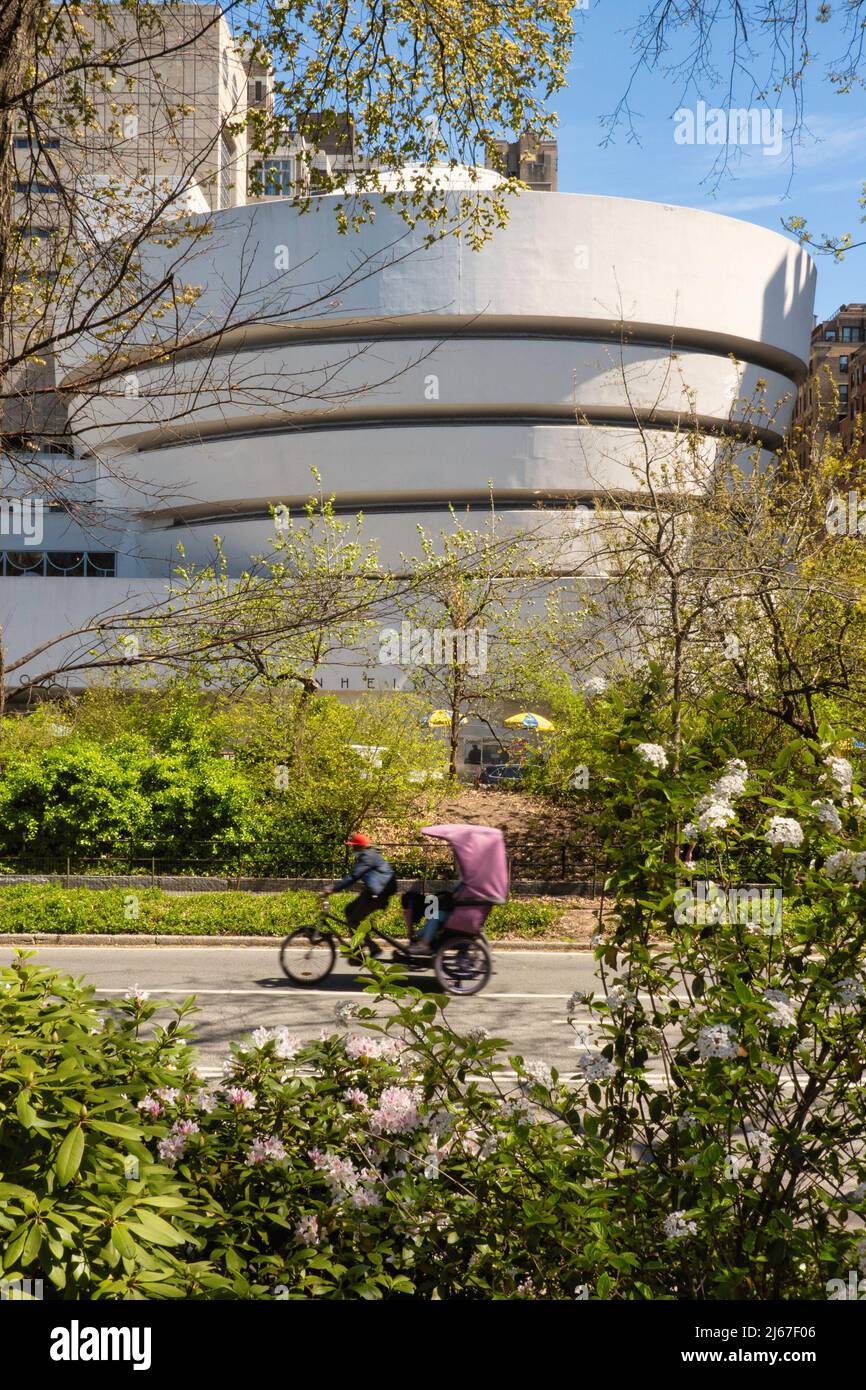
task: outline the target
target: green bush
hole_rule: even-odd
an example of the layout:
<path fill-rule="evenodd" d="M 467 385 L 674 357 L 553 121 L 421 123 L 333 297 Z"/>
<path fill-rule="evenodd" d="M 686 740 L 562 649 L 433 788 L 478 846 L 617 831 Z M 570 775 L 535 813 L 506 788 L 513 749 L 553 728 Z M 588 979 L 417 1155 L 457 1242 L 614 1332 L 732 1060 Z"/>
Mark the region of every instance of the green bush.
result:
<path fill-rule="evenodd" d="M 384 1028 L 370 1008 L 337 1006 L 341 1023 L 357 1013 L 359 1027 L 304 1046 L 284 1028 L 259 1030 L 235 1048 L 219 1085 L 206 1085 L 190 1067 L 183 1046 L 185 1008 L 148 1043 L 139 1034 L 151 1025 L 156 1006 L 134 991 L 105 1022 L 95 1015 L 91 991 L 59 975 L 21 963 L 0 973 L 3 1042 L 0 1054 L 0 1267 L 6 1280 L 46 1276 L 57 1298 L 196 1298 L 575 1297 L 581 1277 L 592 1270 L 588 1221 L 604 1203 L 584 1186 L 584 1165 L 570 1126 L 545 1114 L 550 1078 L 543 1067 L 511 1057 L 521 1081 L 483 1089 L 457 1078 L 494 1066 L 502 1050 L 480 1030 L 462 1037 L 449 1028 L 435 1001 L 382 982 L 391 1018 Z"/>
<path fill-rule="evenodd" d="M 92 991 L 63 975 L 27 964 L 23 959 L 0 972 L 0 1267 L 3 1279 L 45 1278 L 47 1297 L 140 1299 L 214 1295 L 230 1286 L 213 1268 L 192 1258 L 203 1222 L 214 1218 L 184 1192 L 176 1174 L 157 1158 L 138 1104 L 147 1095 L 172 1084 L 188 1092 L 197 1084 L 189 1068 L 181 1021 L 186 1010 L 178 1007 L 170 1024 L 145 1041 L 138 1035 L 145 1011 L 133 1001 L 124 1001 L 103 1019 L 96 1011 Z M 146 1006 L 149 1019 L 156 1006 Z"/>
<path fill-rule="evenodd" d="M 94 890 L 30 884 L 0 886 L 0 933 L 101 934 L 143 933 L 205 936 L 238 935 L 284 937 L 297 926 L 317 919 L 320 899 L 311 891 L 292 891 L 276 894 L 241 892 L 207 892 L 181 895 L 166 893 L 156 888 L 113 888 Z M 493 909 L 486 930 L 491 939 L 512 936 L 531 938 L 544 937 L 562 911 L 551 903 L 513 902 Z M 398 897 L 390 903 L 387 912 L 379 920 L 390 935 L 406 935 Z M 337 895 L 331 900 L 337 911 L 344 909 L 352 895 Z"/>
<path fill-rule="evenodd" d="M 12 858 L 29 852 L 78 860 L 91 856 L 134 854 L 137 845 L 171 845 L 177 859 L 218 858 L 230 853 L 232 845 L 252 841 L 257 827 L 252 790 L 245 778 L 224 758 L 199 748 L 154 753 L 142 738 L 127 736 L 104 746 L 71 738 L 8 762 L 0 779 L 0 854 Z"/>
<path fill-rule="evenodd" d="M 410 696 L 372 695 L 347 705 L 327 695 L 312 699 L 291 691 L 266 692 L 226 702 L 177 685 L 147 693 L 95 690 L 79 701 L 0 721 L 0 860 L 69 861 L 82 870 L 102 862 L 115 871 L 134 870 L 154 854 L 163 872 L 195 871 L 203 867 L 230 873 L 312 876 L 343 872 L 346 834 L 360 825 L 386 825 L 389 840 L 405 835 L 408 847 L 400 862 L 401 874 L 423 872 L 431 850 L 412 849 L 414 819 L 423 815 L 432 789 L 442 789 L 444 747 L 421 726 L 422 703 Z"/>

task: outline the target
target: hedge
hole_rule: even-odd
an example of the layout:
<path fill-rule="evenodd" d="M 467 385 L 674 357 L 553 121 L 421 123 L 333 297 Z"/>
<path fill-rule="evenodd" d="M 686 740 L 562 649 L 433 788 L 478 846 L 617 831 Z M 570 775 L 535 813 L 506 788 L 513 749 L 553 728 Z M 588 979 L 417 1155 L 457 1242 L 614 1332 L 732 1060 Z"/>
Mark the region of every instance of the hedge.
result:
<path fill-rule="evenodd" d="M 311 891 L 289 891 L 281 893 L 213 892 L 186 895 L 170 894 L 155 888 L 66 889 L 57 885 L 0 885 L 0 933 L 113 934 L 137 934 L 222 936 L 229 935 L 285 937 L 297 925 L 316 919 L 319 898 Z M 546 936 L 563 911 L 558 905 L 525 899 L 493 908 L 486 931 L 492 939 L 507 937 L 537 939 Z M 404 935 L 399 899 L 392 902 L 382 923 L 391 934 Z M 352 895 L 338 895 L 332 900 L 338 909 L 346 905 Z"/>

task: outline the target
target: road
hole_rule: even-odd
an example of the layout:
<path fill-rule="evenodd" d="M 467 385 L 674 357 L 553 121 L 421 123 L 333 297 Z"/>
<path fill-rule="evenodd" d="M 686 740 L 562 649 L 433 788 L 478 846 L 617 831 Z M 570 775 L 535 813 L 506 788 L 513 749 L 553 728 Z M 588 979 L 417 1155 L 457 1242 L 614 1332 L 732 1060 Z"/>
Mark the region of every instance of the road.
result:
<path fill-rule="evenodd" d="M 202 1012 L 193 1017 L 203 1072 L 217 1072 L 230 1044 L 258 1026 L 285 1025 L 302 1039 L 317 1037 L 323 1027 L 334 1028 L 334 1005 L 341 999 L 362 996 L 357 973 L 341 961 L 321 988 L 303 991 L 292 986 L 280 972 L 276 942 L 273 946 L 235 948 L 214 946 L 190 947 L 50 947 L 37 950 L 38 962 L 87 978 L 107 1000 L 135 985 L 150 992 L 152 998 L 181 999 L 194 992 Z M 594 958 L 588 952 L 494 951 L 494 975 L 483 994 L 450 1002 L 448 1019 L 457 1030 L 482 1025 L 493 1035 L 507 1038 L 524 1058 L 540 1058 L 567 1074 L 573 1071 L 574 1039 L 565 1017 L 565 1002 L 574 990 L 589 991 L 598 988 Z M 414 975 L 413 984 L 434 990 L 434 977 L 425 973 Z M 7 965 L 14 955 L 14 947 L 1 946 L 0 964 Z"/>

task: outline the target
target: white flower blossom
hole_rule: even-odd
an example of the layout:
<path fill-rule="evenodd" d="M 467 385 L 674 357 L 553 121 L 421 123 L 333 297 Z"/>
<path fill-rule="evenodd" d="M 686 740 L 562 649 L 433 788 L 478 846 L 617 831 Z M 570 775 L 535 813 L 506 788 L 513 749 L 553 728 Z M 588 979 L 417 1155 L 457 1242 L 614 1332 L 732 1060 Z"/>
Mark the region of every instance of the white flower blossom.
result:
<path fill-rule="evenodd" d="M 240 1051 L 250 1050 L 250 1046 L 255 1050 L 261 1050 L 271 1042 L 275 1043 L 275 1056 L 282 1060 L 288 1060 L 294 1057 L 301 1049 L 303 1045 L 299 1038 L 289 1033 L 287 1027 L 275 1027 L 271 1029 L 264 1027 L 259 1027 L 252 1033 L 251 1044 L 241 1044 Z"/>
<path fill-rule="evenodd" d="M 353 1000 L 340 1000 L 335 1007 L 335 1015 L 337 1022 L 346 1024 L 349 1020 L 358 1016 L 360 1012 L 360 1006 Z"/>
<path fill-rule="evenodd" d="M 843 793 L 850 793 L 852 789 L 854 773 L 851 763 L 846 759 L 840 756 L 829 756 L 824 760 L 831 776 Z"/>
<path fill-rule="evenodd" d="M 682 837 L 686 842 L 694 842 L 699 838 L 700 830 L 697 824 L 693 822 L 688 822 L 683 826 Z"/>
<path fill-rule="evenodd" d="M 553 1082 L 551 1069 L 544 1061 L 537 1059 L 531 1059 L 524 1062 L 524 1071 L 533 1082 L 548 1089 L 552 1088 Z"/>
<path fill-rule="evenodd" d="M 711 795 L 701 798 L 696 808 L 698 832 L 705 834 L 712 831 L 726 828 L 736 817 L 736 811 L 729 801 Z"/>
<path fill-rule="evenodd" d="M 272 1135 L 261 1138 L 255 1138 L 250 1149 L 248 1150 L 245 1161 L 248 1166 L 269 1162 L 278 1162 L 287 1158 L 287 1151 L 279 1139 Z"/>
<path fill-rule="evenodd" d="M 783 991 L 775 989 L 764 990 L 764 1000 L 773 1007 L 768 1020 L 773 1027 L 789 1027 L 796 1025 L 796 1016 L 795 1007 L 791 1004 L 789 996 Z"/>
<path fill-rule="evenodd" d="M 764 837 L 767 843 L 774 847 L 799 848 L 803 842 L 804 834 L 802 827 L 795 819 L 776 816 L 771 818 L 769 827 Z"/>
<path fill-rule="evenodd" d="M 637 745 L 636 752 L 642 761 L 660 771 L 665 770 L 668 766 L 668 758 L 665 750 L 661 745 L 650 743 L 641 743 Z"/>
<path fill-rule="evenodd" d="M 823 870 L 829 878 L 839 881 L 850 881 L 862 885 L 866 879 L 866 851 L 854 852 L 846 850 L 840 850 L 831 855 L 824 861 Z"/>
<path fill-rule="evenodd" d="M 606 1000 L 609 1010 L 613 1013 L 620 1011 L 628 1005 L 636 1002 L 636 995 L 625 986 L 621 984 L 615 984 L 607 991 Z"/>
<path fill-rule="evenodd" d="M 584 1050 L 577 1053 L 576 1066 L 588 1082 L 595 1082 L 611 1079 L 615 1074 L 615 1068 L 613 1063 L 599 1052 L 594 1050 Z"/>
<path fill-rule="evenodd" d="M 137 984 L 127 990 L 123 996 L 125 1000 L 140 1004 L 147 1001 L 150 996 L 150 991 L 142 990 Z"/>
<path fill-rule="evenodd" d="M 224 1089 L 224 1094 L 228 1102 L 233 1105 L 238 1109 L 255 1109 L 256 1105 L 256 1099 L 254 1093 L 242 1087 L 228 1087 Z"/>
<path fill-rule="evenodd" d="M 832 832 L 837 833 L 842 829 L 842 823 L 838 811 L 831 799 L 816 799 L 811 802 L 817 820 Z"/>
<path fill-rule="evenodd" d="M 702 1028 L 698 1035 L 697 1043 L 700 1059 L 705 1061 L 711 1058 L 729 1059 L 738 1056 L 738 1045 L 733 1031 L 728 1025 L 719 1024 Z"/>
<path fill-rule="evenodd" d="M 862 979 L 852 976 L 841 979 L 836 986 L 838 998 L 843 1005 L 848 1006 L 858 1003 L 864 995 L 864 985 Z"/>
<path fill-rule="evenodd" d="M 583 691 L 587 701 L 604 694 L 608 688 L 608 683 L 606 679 L 599 676 L 595 676 L 586 680 L 583 685 Z"/>
<path fill-rule="evenodd" d="M 668 1240 L 672 1241 L 686 1238 L 691 1235 L 697 1234 L 697 1227 L 695 1221 L 687 1219 L 686 1214 L 682 1209 L 670 1213 L 664 1220 L 664 1231 Z"/>
<path fill-rule="evenodd" d="M 417 1109 L 418 1095 L 404 1087 L 387 1087 L 381 1093 L 377 1109 L 371 1113 L 369 1124 L 372 1132 L 376 1134 L 392 1134 L 408 1132 L 416 1128 L 422 1123 Z"/>
<path fill-rule="evenodd" d="M 303 1216 L 296 1225 L 295 1230 L 296 1239 L 302 1244 L 307 1245 L 319 1244 L 319 1230 L 317 1217 L 311 1214 Z"/>

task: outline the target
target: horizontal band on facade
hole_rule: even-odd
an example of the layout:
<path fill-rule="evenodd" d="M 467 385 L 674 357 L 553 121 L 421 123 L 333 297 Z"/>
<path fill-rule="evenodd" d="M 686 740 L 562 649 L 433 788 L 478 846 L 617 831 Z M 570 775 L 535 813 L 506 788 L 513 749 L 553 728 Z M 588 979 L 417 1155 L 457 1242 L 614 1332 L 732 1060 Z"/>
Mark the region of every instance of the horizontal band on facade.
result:
<path fill-rule="evenodd" d="M 409 495 L 404 493 L 400 500 L 383 501 L 379 495 L 361 494 L 336 494 L 332 506 L 334 514 L 343 516 L 406 515 L 417 513 L 446 514 L 451 511 L 485 513 L 578 510 L 592 515 L 603 509 L 605 501 L 631 511 L 643 511 L 656 504 L 646 496 L 621 489 L 610 489 L 601 494 L 597 491 L 581 490 L 545 493 L 536 489 L 510 489 L 503 495 L 479 491 L 450 491 L 448 498 L 432 493 Z M 297 494 L 266 501 L 258 499 L 243 503 L 231 502 L 221 509 L 208 503 L 170 509 L 170 520 L 166 521 L 166 512 L 153 511 L 142 516 L 155 528 L 160 526 L 187 527 L 238 522 L 273 521 L 271 508 L 280 505 L 300 514 L 309 502 L 308 496 Z M 655 501 L 664 504 L 668 494 L 655 495 Z"/>
<path fill-rule="evenodd" d="M 182 362 L 280 346 L 303 346 L 320 343 L 355 343 L 433 339 L 444 342 L 501 339 L 508 340 L 569 340 L 576 345 L 615 342 L 638 347 L 664 347 L 676 353 L 685 350 L 737 360 L 785 376 L 796 386 L 806 379 L 807 363 L 795 354 L 765 342 L 716 331 L 678 325 L 600 318 L 574 318 L 549 315 L 454 315 L 422 314 L 389 318 L 309 320 L 298 325 L 281 323 L 247 325 L 204 336 L 190 345 L 168 350 L 173 361 Z M 133 368 L 165 370 L 165 361 L 155 356 L 152 344 L 137 351 L 127 347 L 114 375 L 122 376 Z M 89 368 L 84 365 L 67 374 L 63 385 L 68 388 L 88 378 Z"/>
<path fill-rule="evenodd" d="M 399 428 L 498 426 L 599 426 L 675 433 L 693 429 L 704 435 L 738 438 L 745 444 L 758 444 L 777 451 L 784 441 L 780 432 L 747 421 L 652 408 L 645 411 L 629 406 L 596 405 L 566 406 L 497 405 L 453 406 L 429 402 L 415 407 L 374 407 L 325 413 L 309 412 L 275 416 L 272 411 L 255 417 L 242 417 L 230 425 L 223 419 L 212 424 L 194 423 L 150 430 L 137 437 L 137 452 L 192 446 L 200 443 L 327 431 Z"/>

